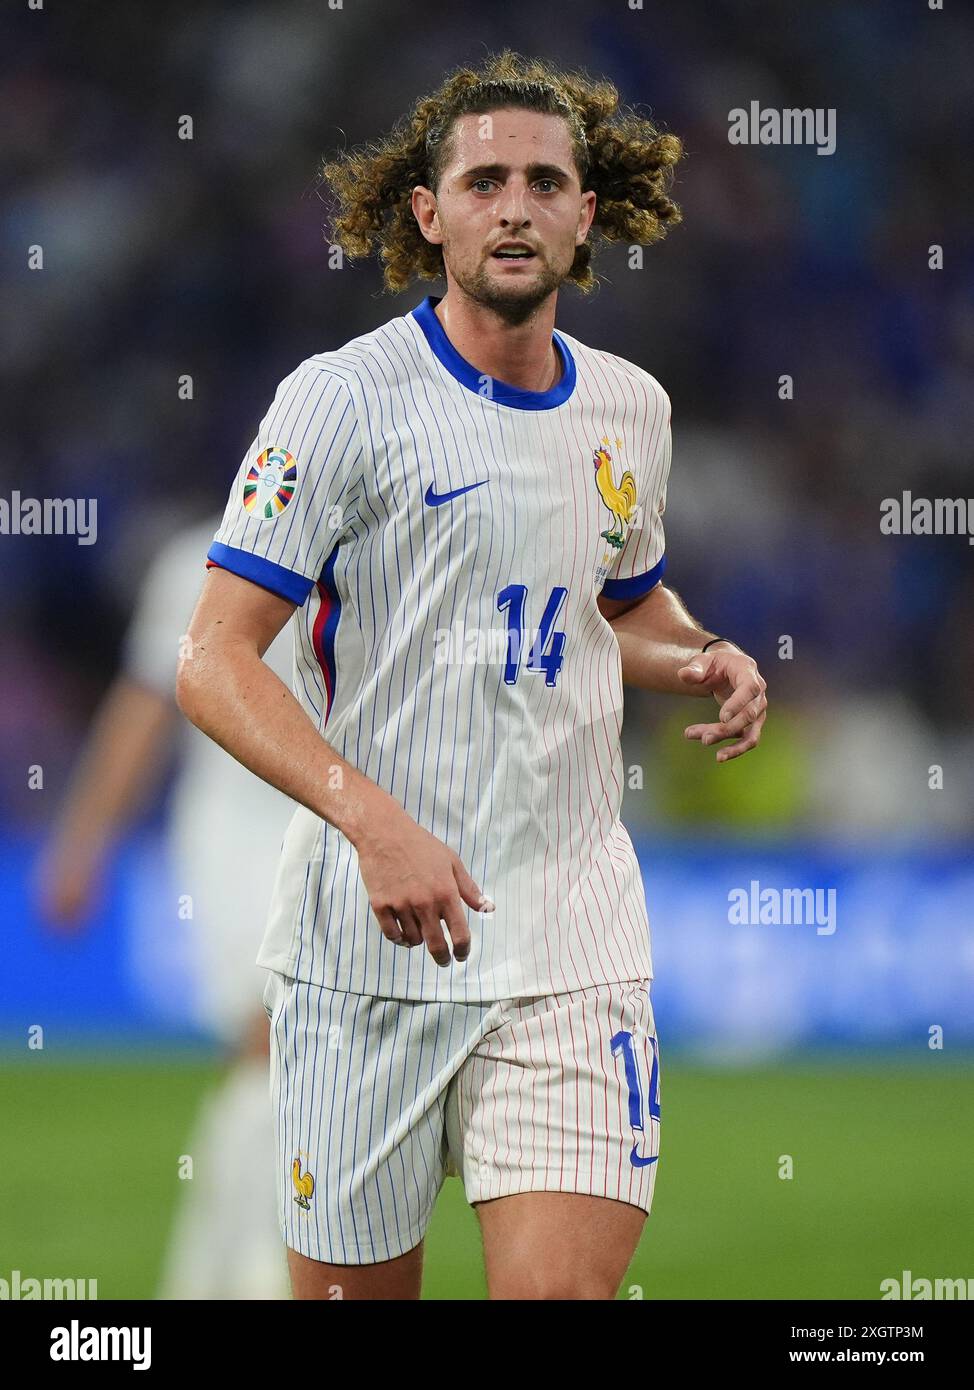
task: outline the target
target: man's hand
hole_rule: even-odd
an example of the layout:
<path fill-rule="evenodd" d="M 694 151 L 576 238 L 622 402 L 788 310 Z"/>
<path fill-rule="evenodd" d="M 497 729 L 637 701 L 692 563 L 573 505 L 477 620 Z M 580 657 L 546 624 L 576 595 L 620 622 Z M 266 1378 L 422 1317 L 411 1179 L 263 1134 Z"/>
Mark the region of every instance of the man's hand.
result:
<path fill-rule="evenodd" d="M 460 899 L 480 912 L 494 912 L 494 904 L 485 897 L 456 854 L 403 812 L 360 838 L 357 848 L 361 875 L 369 895 L 370 903 L 387 940 L 410 947 L 424 943 L 438 965 L 450 966 L 451 954 L 440 923 L 444 920 L 453 944 L 453 957 L 459 962 L 467 958 L 470 948 L 470 934 Z"/>
<path fill-rule="evenodd" d="M 720 707 L 720 722 L 689 725 L 684 732 L 686 737 L 709 745 L 730 738 L 738 739 L 735 743 L 717 752 L 716 761 L 721 762 L 737 757 L 755 747 L 760 739 L 767 712 L 766 683 L 752 658 L 735 648 L 715 645 L 678 670 L 677 675 L 688 686 L 688 693 L 712 692 Z"/>
<path fill-rule="evenodd" d="M 36 864 L 33 879 L 33 891 L 38 913 L 46 925 L 65 935 L 79 932 L 88 925 L 92 910 L 97 899 L 103 861 L 102 847 L 75 834 L 63 833 L 56 836 L 43 850 Z"/>

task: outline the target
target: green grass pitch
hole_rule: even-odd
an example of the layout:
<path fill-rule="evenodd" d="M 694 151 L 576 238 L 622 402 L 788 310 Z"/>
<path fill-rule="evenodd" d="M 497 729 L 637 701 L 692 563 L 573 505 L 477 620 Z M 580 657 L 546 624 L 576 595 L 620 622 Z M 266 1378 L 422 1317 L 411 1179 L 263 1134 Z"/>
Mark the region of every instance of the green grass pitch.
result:
<path fill-rule="evenodd" d="M 941 1053 L 917 1058 L 812 1057 L 776 1066 L 714 1069 L 672 1054 L 663 1061 L 661 1151 L 654 1210 L 619 1297 L 638 1285 L 645 1299 L 879 1298 L 881 1280 L 911 1269 L 917 1277 L 968 1278 L 974 1221 L 968 1163 L 974 1138 L 969 1058 L 951 1062 Z M 184 1151 L 199 1096 L 218 1074 L 212 1063 L 157 1055 L 110 1062 L 89 1055 L 66 1065 L 37 1053 L 26 1063 L 7 1054 L 0 1078 L 0 1276 L 97 1277 L 99 1298 L 152 1298 L 177 1187 L 174 1156 Z M 427 1242 L 425 1298 L 484 1298 L 477 1223 L 457 1180 L 449 1179 L 441 1193 Z M 779 1155 L 793 1157 L 794 1179 L 779 1178 Z"/>

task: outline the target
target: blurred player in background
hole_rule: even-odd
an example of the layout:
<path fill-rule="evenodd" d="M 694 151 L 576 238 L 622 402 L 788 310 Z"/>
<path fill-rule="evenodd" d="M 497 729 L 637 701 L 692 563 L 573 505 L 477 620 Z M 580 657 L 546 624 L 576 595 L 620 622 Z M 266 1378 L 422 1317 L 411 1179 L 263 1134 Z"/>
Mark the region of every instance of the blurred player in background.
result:
<path fill-rule="evenodd" d="M 263 1299 L 287 1297 L 287 1273 L 277 1229 L 273 1180 L 273 1136 L 268 1104 L 268 1026 L 260 998 L 265 976 L 255 963 L 282 839 L 293 807 L 287 797 L 256 777 L 180 717 L 174 699 L 176 665 L 188 620 L 200 588 L 200 561 L 218 520 L 214 518 L 184 530 L 163 549 L 148 571 L 127 636 L 122 669 L 104 699 L 38 873 L 41 912 L 63 930 L 77 930 L 91 920 L 105 862 L 157 783 L 176 738 L 179 763 L 169 811 L 169 843 L 173 900 L 187 893 L 192 899 L 190 930 L 200 1023 L 230 1054 L 230 1066 L 219 1086 L 205 1099 L 188 1152 L 194 1160 L 193 1180 L 183 1181 L 158 1296 L 167 1299 Z M 290 684 L 293 653 L 290 625 L 285 625 L 264 657 L 280 679 Z"/>

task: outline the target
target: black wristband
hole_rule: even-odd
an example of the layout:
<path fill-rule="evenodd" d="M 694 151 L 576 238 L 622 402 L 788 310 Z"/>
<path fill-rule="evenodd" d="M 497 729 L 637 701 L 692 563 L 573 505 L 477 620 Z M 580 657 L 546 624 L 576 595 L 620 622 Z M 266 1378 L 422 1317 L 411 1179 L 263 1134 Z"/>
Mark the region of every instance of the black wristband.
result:
<path fill-rule="evenodd" d="M 718 642 L 724 641 L 729 642 L 733 645 L 738 645 L 731 640 L 733 639 L 728 639 L 721 637 L 716 637 L 711 639 L 705 644 L 701 650 L 702 653 L 707 651 L 708 647 Z"/>

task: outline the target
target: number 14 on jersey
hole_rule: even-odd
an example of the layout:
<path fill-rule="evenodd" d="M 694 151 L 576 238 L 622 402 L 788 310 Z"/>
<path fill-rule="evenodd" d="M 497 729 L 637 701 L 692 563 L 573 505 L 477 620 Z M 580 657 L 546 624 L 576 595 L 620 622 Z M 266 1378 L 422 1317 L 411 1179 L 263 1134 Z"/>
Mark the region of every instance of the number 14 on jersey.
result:
<path fill-rule="evenodd" d="M 559 585 L 552 590 L 544 609 L 536 636 L 529 651 L 526 667 L 529 671 L 544 673 L 546 686 L 554 686 L 563 662 L 566 637 L 565 632 L 552 630 L 555 619 L 563 605 L 568 591 Z M 527 585 L 511 584 L 499 592 L 497 599 L 498 610 L 507 612 L 507 655 L 503 678 L 508 685 L 516 682 L 520 667 L 520 656 L 525 640 L 524 618 L 527 599 Z"/>

